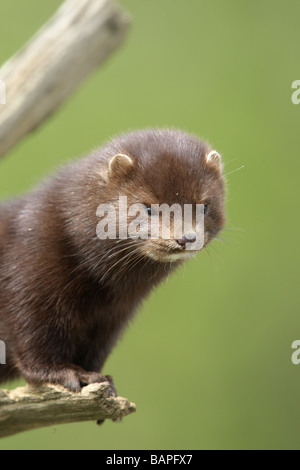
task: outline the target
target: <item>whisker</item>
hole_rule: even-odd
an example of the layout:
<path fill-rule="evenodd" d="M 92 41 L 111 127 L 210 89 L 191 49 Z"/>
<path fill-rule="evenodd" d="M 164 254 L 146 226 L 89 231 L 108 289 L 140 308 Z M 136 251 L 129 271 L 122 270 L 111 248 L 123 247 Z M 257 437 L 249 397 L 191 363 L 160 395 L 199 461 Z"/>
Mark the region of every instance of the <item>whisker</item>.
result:
<path fill-rule="evenodd" d="M 126 271 L 127 274 L 131 269 L 132 269 L 141 261 L 142 257 L 141 255 L 137 255 L 134 260 L 130 260 L 132 261 L 131 267 L 130 265 Z"/>
<path fill-rule="evenodd" d="M 134 256 L 132 255 L 140 251 L 138 246 L 137 248 L 126 255 L 117 260 L 105 273 L 101 278 L 99 282 L 100 283 L 107 277 L 108 273 L 120 263 L 126 259 L 130 256 Z"/>
<path fill-rule="evenodd" d="M 227 173 L 221 176 L 224 177 L 224 178 L 228 176 L 229 176 L 229 175 L 234 173 L 246 167 L 244 166 L 246 165 L 242 165 L 242 166 Z"/>
<path fill-rule="evenodd" d="M 122 275 L 126 270 L 129 265 L 130 267 L 130 263 L 132 262 L 139 257 L 142 258 L 142 256 L 139 249 L 135 249 L 137 250 L 134 250 L 124 257 L 119 260 L 122 261 L 125 259 L 125 263 L 123 265 L 122 264 L 118 273 L 118 276 Z M 128 256 L 131 255 L 131 257 Z"/>
<path fill-rule="evenodd" d="M 243 233 L 245 232 L 244 229 L 243 229 L 239 227 L 229 226 L 227 226 L 223 228 L 222 231 L 222 232 L 225 231 L 229 230 L 234 231 L 238 231 Z"/>
<path fill-rule="evenodd" d="M 128 243 L 128 246 L 125 246 L 124 249 L 122 244 L 119 250 L 118 248 L 120 247 L 114 247 L 110 250 L 111 252 L 114 248 L 115 251 L 107 257 L 107 252 L 105 252 L 105 257 L 101 258 L 96 264 L 93 269 L 94 272 L 100 265 L 106 263 L 108 258 L 111 258 L 116 256 L 120 254 L 124 251 L 131 249 L 132 246 L 140 245 L 143 243 L 142 241 L 138 242 L 139 241 L 136 241 Z M 120 259 L 124 259 L 124 257 Z"/>

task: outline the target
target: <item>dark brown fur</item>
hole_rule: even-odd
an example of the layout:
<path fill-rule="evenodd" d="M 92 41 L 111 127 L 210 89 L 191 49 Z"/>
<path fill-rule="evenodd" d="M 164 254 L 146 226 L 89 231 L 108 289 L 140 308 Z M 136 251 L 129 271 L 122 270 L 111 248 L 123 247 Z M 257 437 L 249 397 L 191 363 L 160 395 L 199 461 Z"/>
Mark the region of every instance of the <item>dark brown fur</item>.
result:
<path fill-rule="evenodd" d="M 99 240 L 96 235 L 96 227 L 99 220 L 95 213 L 100 203 L 118 201 L 119 194 L 127 195 L 130 203 L 208 203 L 208 212 L 205 217 L 205 245 L 209 242 L 224 225 L 224 181 L 220 169 L 206 163 L 205 156 L 211 149 L 208 145 L 183 132 L 170 130 L 150 130 L 135 132 L 119 137 L 86 157 L 68 165 L 57 174 L 23 197 L 0 205 L 0 338 L 7 345 L 7 365 L 0 365 L 0 382 L 21 375 L 29 382 L 46 382 L 59 383 L 73 390 L 78 390 L 82 384 L 105 380 L 100 372 L 109 353 L 143 298 L 180 262 L 148 259 L 142 251 L 133 257 L 134 263 L 125 263 L 139 242 L 127 245 L 128 241 Z M 109 160 L 118 152 L 132 157 L 133 165 L 129 172 L 116 171 L 112 178 L 108 176 Z M 174 248 L 161 241 L 156 243 L 146 241 L 139 245 L 158 252 L 182 250 L 182 246 Z M 123 251 L 116 252 L 123 245 Z"/>

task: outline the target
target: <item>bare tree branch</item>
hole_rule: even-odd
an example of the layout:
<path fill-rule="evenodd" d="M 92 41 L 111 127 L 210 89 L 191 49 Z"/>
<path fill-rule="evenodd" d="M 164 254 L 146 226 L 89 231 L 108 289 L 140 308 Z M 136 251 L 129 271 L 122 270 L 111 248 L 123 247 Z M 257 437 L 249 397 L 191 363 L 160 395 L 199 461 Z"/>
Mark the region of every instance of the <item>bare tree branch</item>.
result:
<path fill-rule="evenodd" d="M 117 420 L 135 411 L 135 404 L 122 397 L 108 397 L 109 382 L 93 384 L 83 387 L 80 393 L 75 393 L 68 390 L 61 386 L 49 384 L 38 386 L 28 385 L 24 387 L 20 387 L 10 391 L 6 390 L 0 390 L 0 437 L 4 437 L 24 431 L 46 426 L 75 422 L 92 420 L 95 421 L 107 419 Z"/>
<path fill-rule="evenodd" d="M 114 0 L 66 0 L 56 13 L 28 43 L 0 69 L 0 83 L 6 85 L 1 87 L 2 93 L 6 90 L 6 104 L 0 104 L 0 157 L 13 147 L 23 137 L 38 126 L 78 87 L 80 83 L 122 43 L 129 26 L 129 17 Z"/>

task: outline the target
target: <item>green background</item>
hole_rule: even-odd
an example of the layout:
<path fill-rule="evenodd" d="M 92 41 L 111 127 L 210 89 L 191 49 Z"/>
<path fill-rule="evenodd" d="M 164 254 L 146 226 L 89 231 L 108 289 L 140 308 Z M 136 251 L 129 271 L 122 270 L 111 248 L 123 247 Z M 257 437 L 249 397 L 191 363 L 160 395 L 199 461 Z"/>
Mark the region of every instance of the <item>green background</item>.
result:
<path fill-rule="evenodd" d="M 137 413 L 128 417 L 120 424 L 108 422 L 98 428 L 93 422 L 45 428 L 1 440 L 0 449 L 232 449 L 299 448 L 300 396 L 300 368 L 291 363 L 291 343 L 300 337 L 299 296 L 299 211 L 298 207 L 300 106 L 291 103 L 292 81 L 300 79 L 299 28 L 300 5 L 299 1 L 177 0 L 125 0 L 121 2 L 133 17 L 133 24 L 126 43 L 95 73 L 81 87 L 59 111 L 0 162 L 0 195 L 2 199 L 24 192 L 63 162 L 86 153 L 120 131 L 151 126 L 173 126 L 187 130 L 209 141 L 222 153 L 228 175 L 227 227 L 223 233 L 224 243 L 215 240 L 210 248 L 192 260 L 152 294 L 109 358 L 104 371 L 114 376 L 119 394 L 137 403 Z M 60 3 L 56 0 L 0 0 L 0 62 L 7 60 L 49 17 Z"/>

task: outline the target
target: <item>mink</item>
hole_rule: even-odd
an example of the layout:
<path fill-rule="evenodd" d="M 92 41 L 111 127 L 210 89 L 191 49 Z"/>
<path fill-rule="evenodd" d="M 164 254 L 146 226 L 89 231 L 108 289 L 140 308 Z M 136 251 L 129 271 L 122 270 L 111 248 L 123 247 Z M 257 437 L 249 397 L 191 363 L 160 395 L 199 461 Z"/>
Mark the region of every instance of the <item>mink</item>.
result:
<path fill-rule="evenodd" d="M 106 359 L 129 321 L 150 291 L 192 254 L 186 250 L 189 239 L 184 235 L 176 239 L 143 239 L 99 238 L 96 231 L 100 219 L 96 211 L 101 204 L 117 206 L 120 195 L 127 196 L 128 204 L 140 203 L 146 207 L 147 217 L 151 218 L 151 204 L 204 204 L 204 249 L 225 225 L 225 186 L 221 157 L 210 145 L 183 131 L 170 129 L 148 129 L 135 131 L 117 137 L 85 157 L 72 161 L 26 194 L 0 204 L 0 340 L 6 344 L 6 364 L 0 365 L 0 382 L 21 376 L 29 383 L 41 383 L 48 382 L 62 385 L 73 391 L 78 391 L 84 385 L 108 380 L 101 372 Z"/>

